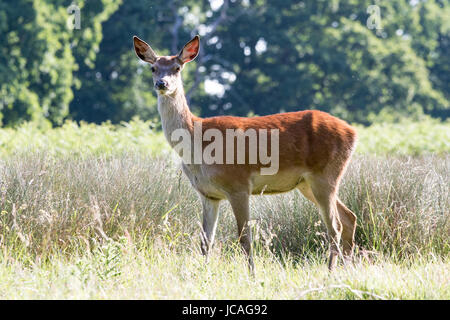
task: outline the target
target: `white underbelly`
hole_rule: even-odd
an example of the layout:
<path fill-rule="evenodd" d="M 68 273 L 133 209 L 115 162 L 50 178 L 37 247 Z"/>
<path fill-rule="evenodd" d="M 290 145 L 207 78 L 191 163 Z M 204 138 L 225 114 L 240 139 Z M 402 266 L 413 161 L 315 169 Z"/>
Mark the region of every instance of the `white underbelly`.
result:
<path fill-rule="evenodd" d="M 271 193 L 277 193 L 286 192 L 296 188 L 303 179 L 303 174 L 306 172 L 300 168 L 292 168 L 288 170 L 279 171 L 276 175 L 261 175 L 258 173 L 254 173 L 251 178 L 252 188 L 252 194 Z"/>

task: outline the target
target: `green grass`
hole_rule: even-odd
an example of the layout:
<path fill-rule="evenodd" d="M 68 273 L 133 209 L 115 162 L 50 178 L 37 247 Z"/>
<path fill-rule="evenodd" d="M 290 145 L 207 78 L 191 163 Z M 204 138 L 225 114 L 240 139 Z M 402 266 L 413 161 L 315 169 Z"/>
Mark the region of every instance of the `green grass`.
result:
<path fill-rule="evenodd" d="M 368 127 L 357 126 L 359 137 L 359 144 L 356 151 L 361 154 L 398 155 L 442 154 L 450 152 L 450 121 L 440 122 L 432 119 L 421 122 L 414 122 L 406 121 L 402 123 L 391 124 L 387 123 L 374 124 Z"/>
<path fill-rule="evenodd" d="M 15 154 L 26 154 L 32 152 L 42 152 L 55 157 L 73 156 L 98 155 L 104 156 L 111 155 L 117 155 L 130 152 L 137 152 L 148 155 L 154 155 L 167 154 L 169 150 L 167 143 L 162 133 L 154 130 L 152 122 L 144 122 L 139 120 L 135 120 L 128 123 L 123 123 L 120 125 L 113 125 L 109 123 L 104 123 L 100 125 L 91 124 L 82 122 L 79 126 L 76 122 L 66 121 L 63 126 L 52 128 L 39 128 L 33 123 L 26 123 L 16 128 L 0 128 L 0 157 L 6 157 Z"/>
<path fill-rule="evenodd" d="M 322 299 L 449 299 L 449 239 L 450 155 L 393 156 L 356 155 L 351 163 L 340 190 L 340 198 L 358 215 L 356 262 L 354 267 L 340 268 L 330 274 L 326 269 L 327 245 L 324 226 L 315 207 L 296 192 L 273 196 L 253 197 L 251 203 L 252 224 L 256 259 L 256 279 L 249 277 L 244 259 L 236 242 L 236 226 L 229 204 L 222 203 L 216 245 L 208 263 L 200 254 L 199 238 L 201 209 L 196 193 L 170 156 L 149 157 L 136 150 L 116 153 L 54 155 L 41 152 L 13 154 L 0 159 L 0 298 L 130 298 L 181 299 L 185 298 Z"/>
<path fill-rule="evenodd" d="M 25 154 L 31 152 L 41 152 L 58 157 L 69 155 L 118 155 L 129 152 L 137 152 L 148 155 L 166 155 L 169 151 L 168 146 L 161 132 L 156 131 L 151 123 L 137 120 L 119 125 L 114 125 L 107 123 L 100 125 L 83 123 L 79 125 L 68 120 L 62 127 L 52 128 L 38 128 L 34 123 L 26 123 L 16 129 L 6 128 L 0 128 L 0 157 L 9 156 L 15 154 Z M 402 155 L 444 154 L 450 152 L 450 121 L 444 122 L 429 119 L 422 122 L 413 122 L 407 121 L 396 124 L 375 124 L 369 127 L 357 126 L 359 138 L 359 142 L 356 152 L 360 154 Z"/>
<path fill-rule="evenodd" d="M 254 238 L 256 278 L 249 276 L 244 258 L 236 241 L 236 226 L 229 204 L 222 203 L 216 244 L 208 262 L 201 256 L 199 242 L 201 207 L 196 194 L 180 170 L 178 160 L 169 149 L 161 133 L 154 130 L 151 123 L 137 120 L 120 125 L 104 124 L 100 126 L 67 122 L 60 128 L 39 128 L 29 122 L 16 129 L 0 129 L 0 299 L 100 299 L 111 298 L 144 299 L 449 299 L 450 199 L 450 124 L 428 120 L 422 123 L 376 124 L 369 127 L 358 127 L 359 145 L 342 184 L 339 197 L 358 215 L 357 245 L 354 267 L 340 267 L 331 274 L 326 269 L 327 245 L 325 230 L 316 208 L 296 191 L 276 196 L 253 197 L 251 201 L 252 226 Z"/>
<path fill-rule="evenodd" d="M 450 259 L 432 258 L 417 258 L 412 261 L 394 262 L 381 258 L 371 262 L 363 260 L 356 262 L 354 266 L 345 268 L 340 267 L 332 273 L 328 272 L 325 261 L 319 260 L 299 262 L 288 259 L 281 261 L 268 253 L 259 253 L 255 259 L 256 273 L 255 279 L 249 276 L 245 260 L 239 252 L 227 253 L 215 250 L 207 263 L 203 257 L 196 252 L 185 250 L 178 252 L 162 244 L 136 249 L 136 245 L 126 240 L 103 245 L 88 255 L 69 257 L 55 256 L 49 261 L 38 261 L 28 266 L 5 257 L 0 260 L 0 299 L 7 299 L 448 299 L 450 295 L 448 276 L 450 269 Z"/>

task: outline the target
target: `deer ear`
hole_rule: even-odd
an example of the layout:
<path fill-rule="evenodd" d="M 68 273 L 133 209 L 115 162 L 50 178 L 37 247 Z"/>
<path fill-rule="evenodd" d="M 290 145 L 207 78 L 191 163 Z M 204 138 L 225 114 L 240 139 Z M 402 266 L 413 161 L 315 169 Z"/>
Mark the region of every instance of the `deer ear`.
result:
<path fill-rule="evenodd" d="M 178 55 L 178 57 L 181 61 L 182 63 L 186 63 L 195 59 L 197 56 L 199 52 L 200 46 L 200 39 L 198 35 L 195 36 L 195 37 L 186 44 Z"/>
<path fill-rule="evenodd" d="M 151 64 L 155 63 L 158 57 L 149 45 L 144 41 L 140 39 L 136 36 L 133 37 L 134 43 L 134 48 L 137 55 L 140 59 L 147 62 Z"/>

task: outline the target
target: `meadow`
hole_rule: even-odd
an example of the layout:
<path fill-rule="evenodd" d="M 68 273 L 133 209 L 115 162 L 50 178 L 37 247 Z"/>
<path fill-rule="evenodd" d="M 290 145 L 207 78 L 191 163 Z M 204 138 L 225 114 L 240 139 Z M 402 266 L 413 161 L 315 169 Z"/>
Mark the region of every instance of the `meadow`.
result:
<path fill-rule="evenodd" d="M 255 253 L 256 278 L 250 276 L 242 253 L 236 241 L 235 221 L 228 203 L 222 203 L 216 244 L 208 261 L 199 253 L 201 206 L 194 191 L 181 173 L 179 161 L 168 148 L 162 135 L 154 129 L 152 123 L 136 120 L 116 126 L 109 124 L 98 125 L 69 122 L 58 128 L 41 128 L 29 123 L 14 129 L 0 129 L 0 299 L 345 299 L 450 299 L 450 240 L 450 124 L 430 120 L 420 123 L 376 124 L 366 128 L 358 127 L 359 145 L 342 184 L 339 196 L 358 217 L 355 260 L 352 266 L 340 266 L 330 274 L 326 268 L 327 246 L 324 227 L 314 206 L 295 191 L 281 195 L 252 197 L 251 205 Z"/>

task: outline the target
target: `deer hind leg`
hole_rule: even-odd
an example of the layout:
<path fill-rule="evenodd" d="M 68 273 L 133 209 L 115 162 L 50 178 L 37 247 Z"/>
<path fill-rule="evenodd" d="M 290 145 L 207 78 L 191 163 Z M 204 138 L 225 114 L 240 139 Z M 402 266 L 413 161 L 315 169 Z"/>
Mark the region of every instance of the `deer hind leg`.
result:
<path fill-rule="evenodd" d="M 356 223 L 357 219 L 355 214 L 349 209 L 337 198 L 337 207 L 339 214 L 340 219 L 343 228 L 342 233 L 343 251 L 343 255 L 346 262 L 350 262 L 352 259 L 354 246 L 355 242 L 354 243 L 354 238 L 356 227 Z"/>
<path fill-rule="evenodd" d="M 317 206 L 327 229 L 330 245 L 330 249 L 329 262 L 328 266 L 330 270 L 334 269 L 337 263 L 337 259 L 340 252 L 339 245 L 343 228 L 341 223 L 337 206 L 337 186 L 335 181 L 330 181 L 330 179 L 322 176 L 310 176 L 307 181 L 310 188 L 309 191 L 306 187 L 306 192 L 300 191 L 308 198 L 312 198 Z"/>
<path fill-rule="evenodd" d="M 251 272 L 254 273 L 254 265 L 251 246 L 252 238 L 249 222 L 250 217 L 249 210 L 249 194 L 245 192 L 238 193 L 234 193 L 229 195 L 228 199 L 230 203 L 237 222 L 238 233 L 239 241 L 243 249 L 247 256 L 248 260 L 248 265 Z"/>
<path fill-rule="evenodd" d="M 201 249 L 203 254 L 207 257 L 210 250 L 212 246 L 214 241 L 216 228 L 218 219 L 219 205 L 220 201 L 211 199 L 200 195 L 201 200 L 203 209 L 203 221 L 202 228 L 203 226 L 203 231 L 201 235 Z"/>

